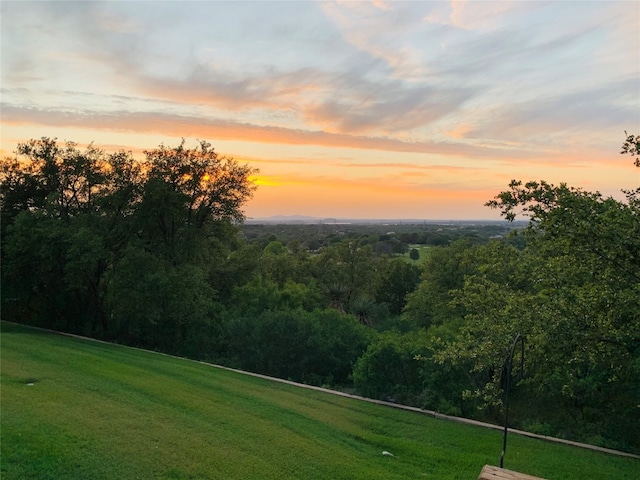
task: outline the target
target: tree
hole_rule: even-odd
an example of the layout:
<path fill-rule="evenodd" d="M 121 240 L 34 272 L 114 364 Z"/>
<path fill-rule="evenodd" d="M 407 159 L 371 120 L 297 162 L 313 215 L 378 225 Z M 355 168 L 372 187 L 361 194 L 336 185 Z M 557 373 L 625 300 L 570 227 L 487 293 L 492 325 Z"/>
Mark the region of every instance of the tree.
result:
<path fill-rule="evenodd" d="M 635 167 L 640 167 L 640 135 L 630 135 L 625 130 L 626 139 L 622 146 L 620 154 L 628 154 L 633 157 L 637 157 L 634 162 Z"/>
<path fill-rule="evenodd" d="M 361 324 L 371 327 L 373 325 L 372 320 L 373 311 L 375 306 L 375 301 L 371 298 L 365 295 L 361 295 L 352 299 L 349 304 L 349 312 L 355 316 Z"/>
<path fill-rule="evenodd" d="M 422 364 L 418 359 L 420 355 L 426 352 L 424 339 L 416 335 L 401 335 L 394 332 L 386 332 L 369 345 L 366 351 L 358 360 L 354 368 L 353 375 L 355 386 L 362 395 L 373 398 L 386 399 L 407 403 L 416 403 L 416 399 L 422 392 L 423 388 L 420 376 Z"/>
<path fill-rule="evenodd" d="M 380 279 L 375 296 L 376 302 L 386 305 L 392 315 L 400 315 L 406 304 L 408 295 L 415 290 L 419 283 L 421 271 L 419 267 L 408 264 L 403 258 L 393 258 L 381 263 L 379 275 Z"/>
<path fill-rule="evenodd" d="M 1 161 L 3 218 L 2 252 L 3 264 L 2 280 L 3 288 L 2 302 L 5 314 L 11 318 L 83 333 L 107 329 L 107 318 L 103 304 L 105 287 L 104 276 L 126 239 L 121 236 L 124 232 L 118 226 L 128 203 L 132 203 L 131 190 L 121 193 L 117 209 L 112 208 L 113 188 L 121 179 L 116 172 L 111 178 L 108 173 L 113 165 L 125 166 L 131 160 L 123 153 L 108 155 L 90 144 L 83 152 L 72 141 L 60 146 L 55 139 L 43 138 L 18 145 L 16 158 L 6 158 Z"/>
<path fill-rule="evenodd" d="M 376 285 L 376 271 L 379 261 L 370 245 L 361 246 L 353 239 L 346 239 L 328 247 L 323 248 L 320 254 L 315 260 L 315 275 L 321 285 L 327 292 L 330 303 L 339 310 L 344 308 L 353 298 L 365 294 L 372 297 L 375 293 Z"/>
<path fill-rule="evenodd" d="M 487 383 L 475 393 L 487 400 L 487 405 L 499 405 L 504 362 L 509 345 L 517 332 L 526 335 L 527 380 L 520 384 L 545 410 L 527 410 L 528 421 L 552 423 L 555 432 L 621 448 L 640 449 L 640 434 L 621 425 L 640 422 L 640 388 L 637 379 L 640 374 L 640 205 L 634 192 L 627 192 L 626 202 L 564 185 L 555 186 L 543 181 L 525 183 L 514 181 L 488 205 L 499 209 L 505 218 L 512 220 L 520 213 L 528 214 L 530 221 L 523 233 L 526 242 L 524 250 L 503 256 L 507 261 L 479 262 L 480 267 L 465 279 L 463 287 L 457 291 L 456 298 L 466 311 L 466 326 L 448 351 L 449 358 L 473 361 L 473 371 L 485 377 Z M 636 153 L 637 137 L 628 136 L 625 152 Z"/>
<path fill-rule="evenodd" d="M 146 152 L 144 161 L 135 160 L 129 152 L 106 153 L 92 145 L 82 150 L 73 142 L 60 143 L 47 137 L 18 145 L 16 156 L 0 161 L 2 216 L 2 303 L 4 318 L 80 333 L 127 341 L 176 353 L 205 347 L 196 347 L 214 316 L 217 287 L 231 290 L 236 282 L 246 277 L 246 271 L 255 268 L 250 259 L 233 268 L 230 263 L 240 258 L 236 224 L 243 219 L 242 206 L 256 188 L 249 179 L 255 170 L 216 153 L 207 142 L 199 142 L 196 148 L 186 148 L 184 139 L 176 148 L 161 147 Z M 230 272 L 239 273 L 235 279 L 222 278 Z"/>
<path fill-rule="evenodd" d="M 232 159 L 219 156 L 207 142 L 200 142 L 197 148 L 186 148 L 184 139 L 178 147 L 168 148 L 163 145 L 154 150 L 145 151 L 146 159 L 143 163 L 143 169 L 147 172 L 141 202 L 137 210 L 137 221 L 140 232 L 139 236 L 147 243 L 148 247 L 176 261 L 197 261 L 194 255 L 205 250 L 210 239 L 216 236 L 217 230 L 215 223 L 229 223 L 242 221 L 244 217 L 241 208 L 252 194 L 256 186 L 248 178 L 257 171 L 248 166 L 239 164 Z"/>
<path fill-rule="evenodd" d="M 461 287 L 466 274 L 471 273 L 472 267 L 467 260 L 469 256 L 464 253 L 473 247 L 467 239 L 461 239 L 446 247 L 431 248 L 429 255 L 422 266 L 422 274 L 420 282 L 416 289 L 408 294 L 405 309 L 405 315 L 412 324 L 417 327 L 427 327 L 441 324 L 463 315 L 462 310 L 457 306 L 451 305 L 452 296 L 450 292 Z"/>
<path fill-rule="evenodd" d="M 368 342 L 368 330 L 354 318 L 331 309 L 308 312 L 301 309 L 266 310 L 257 315 L 235 317 L 230 323 L 228 340 L 230 361 L 243 369 L 293 380 L 319 385 L 325 384 L 344 385 L 348 383 L 353 364 L 364 351 Z"/>
<path fill-rule="evenodd" d="M 350 290 L 346 285 L 342 283 L 337 282 L 329 284 L 325 288 L 325 292 L 329 302 L 329 306 L 334 309 L 342 313 L 345 313 L 345 305 L 347 302 L 350 294 Z"/>
<path fill-rule="evenodd" d="M 114 285 L 127 285 L 127 293 L 121 293 L 132 300 L 129 304 L 132 314 L 122 310 L 125 305 L 119 301 L 111 302 L 112 307 L 118 309 L 121 322 L 135 322 L 133 326 L 123 328 L 128 336 L 142 335 L 142 340 L 165 351 L 180 352 L 205 329 L 212 316 L 213 302 L 217 295 L 216 287 L 223 288 L 222 283 L 233 285 L 235 280 L 220 278 L 230 271 L 229 260 L 238 244 L 236 240 L 237 230 L 233 224 L 243 219 L 241 206 L 250 196 L 255 188 L 248 177 L 256 171 L 245 165 L 240 165 L 232 159 L 219 156 L 207 142 L 201 142 L 194 148 L 186 148 L 184 139 L 177 147 L 168 148 L 163 145 L 154 150 L 146 151 L 142 170 L 146 172 L 140 200 L 133 214 L 137 235 L 130 243 L 129 257 L 123 258 L 135 265 L 142 258 L 149 257 L 149 268 L 140 273 L 133 267 L 117 264 L 114 274 Z"/>
<path fill-rule="evenodd" d="M 416 261 L 420 258 L 420 254 L 418 250 L 415 248 L 414 248 L 410 250 L 409 255 L 410 259 L 414 261 Z"/>

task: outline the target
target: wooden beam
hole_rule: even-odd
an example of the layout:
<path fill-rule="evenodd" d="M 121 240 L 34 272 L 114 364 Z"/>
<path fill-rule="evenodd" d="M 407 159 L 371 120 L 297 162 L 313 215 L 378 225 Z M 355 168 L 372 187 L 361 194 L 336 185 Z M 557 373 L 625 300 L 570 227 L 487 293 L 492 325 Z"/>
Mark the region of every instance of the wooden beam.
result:
<path fill-rule="evenodd" d="M 537 477 L 513 471 L 489 465 L 485 465 L 482 470 L 477 480 L 545 480 L 540 477 Z"/>

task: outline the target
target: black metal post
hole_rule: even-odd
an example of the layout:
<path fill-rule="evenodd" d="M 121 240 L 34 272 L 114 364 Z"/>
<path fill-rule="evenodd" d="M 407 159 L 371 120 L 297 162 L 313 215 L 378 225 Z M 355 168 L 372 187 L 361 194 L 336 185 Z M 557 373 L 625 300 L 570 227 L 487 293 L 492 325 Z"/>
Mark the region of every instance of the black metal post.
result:
<path fill-rule="evenodd" d="M 515 350 L 518 343 L 521 345 L 521 356 L 520 375 L 523 371 L 524 361 L 524 337 L 518 333 L 515 338 L 510 351 L 507 361 L 505 376 L 506 374 L 504 390 L 504 422 L 503 441 L 503 445 L 500 460 L 500 468 L 503 468 L 504 456 L 506 451 L 508 427 L 508 419 L 509 397 L 511 382 L 513 359 Z"/>

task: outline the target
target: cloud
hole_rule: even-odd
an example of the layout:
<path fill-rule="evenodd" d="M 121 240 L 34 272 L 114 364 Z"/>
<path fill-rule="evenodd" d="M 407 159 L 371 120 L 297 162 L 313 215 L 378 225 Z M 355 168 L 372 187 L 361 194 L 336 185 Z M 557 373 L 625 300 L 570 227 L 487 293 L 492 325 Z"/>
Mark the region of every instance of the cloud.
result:
<path fill-rule="evenodd" d="M 113 112 L 109 113 L 90 111 L 56 111 L 33 108 L 26 108 L 2 104 L 2 122 L 8 124 L 35 124 L 92 129 L 103 129 L 117 131 L 129 131 L 141 133 L 156 133 L 173 136 L 196 137 L 222 140 L 229 139 L 256 142 L 301 145 L 314 145 L 401 152 L 448 155 L 463 157 L 502 157 L 514 155 L 513 153 L 456 143 L 422 142 L 411 142 L 385 137 L 375 137 L 348 135 L 318 131 L 300 130 L 277 127 L 267 127 L 216 119 L 210 119 L 152 112 Z"/>
<path fill-rule="evenodd" d="M 45 34 L 44 49 L 28 48 L 40 52 L 35 64 L 20 64 L 20 59 L 31 58 L 27 50 L 17 47 L 7 74 L 16 80 L 42 79 L 57 83 L 68 74 L 96 92 L 116 88 L 125 96 L 140 96 L 174 103 L 267 117 L 270 112 L 289 117 L 288 122 L 338 133 L 389 134 L 424 128 L 443 116 L 452 114 L 468 99 L 479 92 L 467 86 L 444 86 L 436 82 L 389 78 L 389 68 L 383 60 L 350 49 L 325 35 L 306 35 L 302 48 L 312 52 L 329 50 L 336 53 L 329 63 L 315 61 L 313 55 L 295 58 L 296 62 L 281 62 L 275 55 L 286 54 L 270 44 L 263 61 L 258 61 L 249 66 L 238 60 L 247 55 L 245 42 L 237 39 L 238 45 L 210 43 L 216 33 L 209 33 L 202 41 L 213 46 L 205 50 L 182 38 L 177 41 L 186 49 L 183 55 L 176 52 L 177 45 L 151 44 L 167 21 L 168 5 L 160 5 L 154 12 L 134 10 L 135 6 L 93 3 L 75 8 L 68 2 L 40 5 L 32 11 L 33 25 L 25 30 L 29 39 Z M 397 9 L 395 4 L 388 4 L 397 18 L 397 30 L 409 16 L 409 12 Z M 192 21 L 192 15 L 176 14 L 176 24 Z M 53 25 L 66 33 L 60 37 L 52 30 Z"/>
<path fill-rule="evenodd" d="M 565 144 L 566 136 L 576 134 L 584 138 L 584 132 L 590 131 L 608 135 L 626 125 L 630 129 L 640 127 L 640 99 L 632 94 L 638 83 L 637 78 L 624 78 L 605 87 L 598 87 L 503 105 L 497 115 L 486 118 L 474 128 L 467 126 L 462 134 L 463 138 L 498 138 L 534 142 L 541 135 L 540 141 L 549 143 L 554 135 L 561 144 Z M 592 140 L 601 141 L 597 134 Z M 584 142 L 588 143 L 590 139 L 583 138 Z"/>
<path fill-rule="evenodd" d="M 387 2 L 384 9 L 371 2 L 320 2 L 321 9 L 325 16 L 337 29 L 346 43 L 353 46 L 371 58 L 381 60 L 394 78 L 401 78 L 407 80 L 415 80 L 423 76 L 428 70 L 424 65 L 423 46 L 417 46 L 426 41 L 425 47 L 429 47 L 429 34 L 433 30 L 432 26 L 421 22 L 425 9 L 431 9 L 434 2 Z"/>
<path fill-rule="evenodd" d="M 354 58 L 350 66 L 344 70 L 330 71 L 313 67 L 302 67 L 288 71 L 281 71 L 277 68 L 256 72 L 232 72 L 201 64 L 193 66 L 178 77 L 149 76 L 137 70 L 129 71 L 129 83 L 142 95 L 174 102 L 225 109 L 232 112 L 248 112 L 267 111 L 285 113 L 293 121 L 336 133 L 360 133 L 391 134 L 425 128 L 444 116 L 455 114 L 466 101 L 480 94 L 484 88 L 460 85 L 442 85 L 438 82 L 412 82 L 400 79 L 387 79 L 385 75 L 371 75 L 382 68 L 379 61 Z"/>
<path fill-rule="evenodd" d="M 266 183 L 279 186 L 291 186 L 318 187 L 345 192 L 350 197 L 356 197 L 359 191 L 367 191 L 379 197 L 384 193 L 410 196 L 418 193 L 429 195 L 441 194 L 454 196 L 456 192 L 473 192 L 477 191 L 490 192 L 495 196 L 495 190 L 490 190 L 476 186 L 471 187 L 463 181 L 462 171 L 455 175 L 416 175 L 412 173 L 401 172 L 391 175 L 378 175 L 367 177 L 348 177 L 329 174 L 317 174 L 291 173 L 284 175 L 264 175 Z M 468 169 L 467 174 L 473 174 L 475 169 Z"/>
<path fill-rule="evenodd" d="M 461 166 L 441 164 L 425 164 L 402 162 L 363 162 L 329 159 L 302 158 L 296 159 L 264 158 L 260 158 L 245 156 L 240 156 L 235 159 L 258 165 L 262 164 L 266 166 L 299 165 L 303 165 L 307 167 L 315 165 L 320 165 L 324 168 L 343 168 L 351 170 L 362 170 L 370 172 L 375 171 L 401 171 L 403 175 L 427 175 L 434 172 L 440 172 L 450 174 L 454 174 L 467 173 L 471 171 L 476 172 L 484 171 L 487 167 L 479 166 L 472 167 L 459 165 Z"/>
<path fill-rule="evenodd" d="M 173 102 L 188 104 L 208 105 L 230 110 L 283 109 L 291 109 L 306 96 L 325 88 L 319 83 L 324 73 L 307 68 L 302 68 L 289 72 L 268 71 L 255 74 L 249 73 L 239 74 L 202 65 L 197 65 L 182 74 L 180 78 L 164 76 L 149 76 L 135 71 L 131 72 L 137 91 L 141 94 Z"/>
<path fill-rule="evenodd" d="M 335 85 L 335 90 L 348 93 L 334 99 L 326 99 L 305 110 L 305 117 L 314 124 L 322 126 L 328 129 L 347 133 L 368 132 L 376 132 L 392 134 L 398 132 L 407 133 L 415 129 L 424 128 L 445 116 L 454 114 L 468 100 L 478 94 L 479 89 L 464 87 L 447 87 L 425 83 L 416 85 L 396 80 L 387 82 L 375 83 L 360 79 L 349 86 L 343 84 Z"/>
<path fill-rule="evenodd" d="M 589 52 L 575 51 L 586 39 L 596 44 L 605 29 L 589 18 L 563 30 L 543 30 L 546 8 L 504 2 L 439 4 L 414 2 L 318 4 L 342 35 L 341 40 L 317 33 L 322 25 L 316 18 L 311 33 L 304 34 L 299 26 L 285 20 L 257 25 L 242 38 L 222 39 L 228 30 L 222 25 L 206 32 L 193 16 L 219 11 L 221 19 L 243 18 L 240 7 L 214 4 L 192 4 L 184 11 L 163 3 L 151 12 L 135 4 L 85 3 L 74 7 L 66 1 L 36 6 L 25 37 L 25 48 L 15 45 L 17 54 L 10 55 L 3 78 L 28 81 L 44 80 L 63 83 L 63 69 L 94 92 L 115 89 L 134 103 L 156 99 L 173 105 L 170 111 L 190 115 L 196 112 L 221 117 L 228 111 L 231 122 L 294 128 L 303 131 L 318 129 L 328 133 L 372 137 L 384 136 L 422 140 L 439 131 L 452 131 L 451 118 L 462 118 L 467 125 L 482 123 L 481 128 L 468 130 L 460 139 L 470 139 L 481 131 L 492 134 L 493 145 L 499 145 L 500 130 L 484 124 L 513 126 L 512 105 L 551 120 L 558 117 L 553 112 L 533 111 L 530 106 L 549 104 L 562 109 L 554 100 L 563 90 L 574 89 L 580 65 L 589 61 Z M 425 18 L 447 18 L 447 14 L 471 29 L 471 21 L 496 27 L 461 32 L 455 25 L 430 24 Z M 307 54 L 290 54 L 273 36 L 287 33 L 303 43 L 294 47 Z M 31 51 L 65 56 L 56 61 L 29 61 Z M 52 40 L 40 51 L 33 44 L 38 27 Z M 301 21 L 309 21 L 310 14 L 296 4 L 291 13 Z M 517 29 L 525 13 L 533 15 L 533 29 Z M 572 75 L 571 82 L 558 81 L 552 90 L 549 84 L 550 71 L 561 79 Z M 193 24 L 194 35 L 176 36 L 177 29 Z M 584 118 L 584 111 L 563 108 L 563 112 L 576 111 L 578 123 Z M 164 30 L 175 44 L 158 41 Z M 315 57 L 329 48 L 333 54 L 316 61 Z M 535 122 L 536 116 L 529 123 L 545 129 L 544 121 Z M 505 18 L 514 21 L 513 26 L 504 27 Z M 267 13 L 261 5 L 254 16 Z M 258 49 L 253 44 L 264 41 L 267 45 Z M 575 12 L 570 5 L 562 11 Z M 626 91 L 638 92 L 625 84 Z M 244 58 L 255 58 L 251 65 Z"/>
<path fill-rule="evenodd" d="M 449 20 L 453 26 L 467 30 L 492 30 L 497 28 L 502 25 L 506 16 L 530 8 L 527 2 L 503 0 L 497 1 L 485 1 L 481 2 L 466 0 L 456 0 L 450 2 L 451 10 Z"/>

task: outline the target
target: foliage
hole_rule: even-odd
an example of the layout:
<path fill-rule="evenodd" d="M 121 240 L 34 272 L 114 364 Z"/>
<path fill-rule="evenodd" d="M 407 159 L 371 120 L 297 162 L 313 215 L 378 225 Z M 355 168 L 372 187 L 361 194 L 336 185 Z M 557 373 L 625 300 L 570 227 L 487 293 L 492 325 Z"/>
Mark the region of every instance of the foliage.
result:
<path fill-rule="evenodd" d="M 414 291 L 419 283 L 421 270 L 418 267 L 408 264 L 398 257 L 382 263 L 380 270 L 380 279 L 375 296 L 376 302 L 386 305 L 392 315 L 400 315 L 407 302 L 407 295 Z"/>
<path fill-rule="evenodd" d="M 340 285 L 344 292 L 344 297 L 337 300 L 342 307 L 356 297 L 363 294 L 373 296 L 373 292 L 377 278 L 375 273 L 380 259 L 369 245 L 362 246 L 352 240 L 347 240 L 321 250 L 317 262 L 317 273 L 320 284 L 326 287 Z"/>
<path fill-rule="evenodd" d="M 636 429 L 622 429 L 622 424 L 634 424 L 640 421 L 640 387 L 637 381 L 640 362 L 640 207 L 633 192 L 627 192 L 627 202 L 563 185 L 555 186 L 542 181 L 523 183 L 512 181 L 509 190 L 501 193 L 488 205 L 500 209 L 505 218 L 512 219 L 519 213 L 526 213 L 532 219 L 524 232 L 526 247 L 521 251 L 511 249 L 483 262 L 485 266 L 465 278 L 463 287 L 456 291 L 456 301 L 464 307 L 466 324 L 460 336 L 450 346 L 443 358 L 472 360 L 474 373 L 486 376 L 486 384 L 474 393 L 484 399 L 488 409 L 500 405 L 504 363 L 510 343 L 518 332 L 526 336 L 526 379 L 519 387 L 524 398 L 537 397 L 543 405 L 556 405 L 553 413 L 527 410 L 528 421 L 542 422 L 551 417 L 555 426 L 554 433 L 581 438 L 622 448 L 640 448 L 640 438 Z"/>
<path fill-rule="evenodd" d="M 6 318 L 63 330 L 111 338 L 175 352 L 185 351 L 185 341 L 210 320 L 215 291 L 215 271 L 229 256 L 235 242 L 232 222 L 242 219 L 241 207 L 255 188 L 248 179 L 254 170 L 220 156 L 205 142 L 190 150 L 183 142 L 176 148 L 161 147 L 145 152 L 146 159 L 139 163 L 127 152 L 108 154 L 90 144 L 83 152 L 73 141 L 60 146 L 55 139 L 43 138 L 18 145 L 17 157 L 4 159 L 2 164 L 2 306 Z"/>
<path fill-rule="evenodd" d="M 368 342 L 368 332 L 356 319 L 333 310 L 317 310 L 310 312 L 300 309 L 288 309 L 282 308 L 277 310 L 267 310 L 255 316 L 237 318 L 231 323 L 228 342 L 230 350 L 229 355 L 242 369 L 274 376 L 317 385 L 328 384 L 347 385 L 354 363 L 363 352 Z"/>
<path fill-rule="evenodd" d="M 419 337 L 412 335 L 401 335 L 394 332 L 387 332 L 381 336 L 368 347 L 366 352 L 358 360 L 353 372 L 354 383 L 359 392 L 368 397 L 396 401 L 407 404 L 415 404 L 415 399 L 422 391 L 420 376 L 420 370 L 421 366 L 418 360 L 419 355 L 425 353 L 425 346 Z"/>
<path fill-rule="evenodd" d="M 640 135 L 631 135 L 624 131 L 627 136 L 623 145 L 621 149 L 621 154 L 628 154 L 635 157 L 634 163 L 636 167 L 640 167 Z"/>
<path fill-rule="evenodd" d="M 430 254 L 422 266 L 422 274 L 420 283 L 415 290 L 408 295 L 404 314 L 415 328 L 421 328 L 433 325 L 439 325 L 464 315 L 460 308 L 449 305 L 452 299 L 450 292 L 462 286 L 465 275 L 472 272 L 472 268 L 466 260 L 465 252 L 472 247 L 472 243 L 464 238 L 447 247 L 432 248 Z"/>
<path fill-rule="evenodd" d="M 232 291 L 229 309 L 233 316 L 253 316 L 258 315 L 265 311 L 281 310 L 302 309 L 309 311 L 322 307 L 322 294 L 313 281 L 308 284 L 299 283 L 287 279 L 282 286 L 269 278 L 265 278 L 260 275 L 255 275 L 245 284 L 237 287 Z"/>

